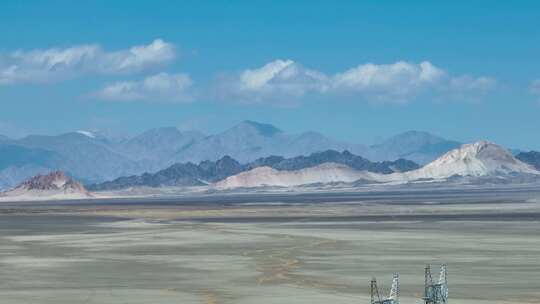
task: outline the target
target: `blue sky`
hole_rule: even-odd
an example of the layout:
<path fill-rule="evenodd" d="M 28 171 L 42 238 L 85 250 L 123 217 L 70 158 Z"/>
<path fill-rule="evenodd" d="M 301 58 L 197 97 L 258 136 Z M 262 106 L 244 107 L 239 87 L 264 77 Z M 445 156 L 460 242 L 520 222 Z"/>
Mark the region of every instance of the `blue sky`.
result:
<path fill-rule="evenodd" d="M 0 28 L 3 34 L 0 49 L 0 134 L 20 136 L 30 133 L 53 134 L 82 129 L 96 129 L 121 134 L 135 133 L 152 127 L 167 126 L 216 132 L 247 119 L 271 123 L 289 132 L 318 131 L 329 136 L 354 142 L 370 143 L 406 130 L 423 130 L 461 141 L 487 139 L 512 147 L 540 150 L 540 80 L 540 23 L 538 2 L 453 1 L 446 3 L 427 1 L 179 1 L 3 1 L 0 5 Z"/>

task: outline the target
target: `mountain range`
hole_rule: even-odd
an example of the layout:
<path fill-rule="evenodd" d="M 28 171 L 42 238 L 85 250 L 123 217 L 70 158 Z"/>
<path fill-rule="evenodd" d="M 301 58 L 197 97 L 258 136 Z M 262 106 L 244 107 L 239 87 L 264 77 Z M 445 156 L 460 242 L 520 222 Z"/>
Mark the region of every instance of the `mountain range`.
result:
<path fill-rule="evenodd" d="M 418 131 L 409 131 L 395 136 L 375 145 L 354 144 L 332 139 L 314 131 L 297 134 L 287 133 L 272 125 L 249 121 L 244 121 L 222 132 L 210 136 L 197 131 L 181 131 L 173 127 L 160 128 L 149 130 L 133 137 L 120 140 L 111 139 L 96 132 L 80 131 L 51 136 L 39 135 L 32 135 L 19 139 L 12 139 L 0 135 L 0 189 L 10 188 L 32 176 L 55 170 L 61 170 L 86 184 L 98 183 L 124 176 L 141 175 L 146 172 L 152 174 L 178 163 L 197 163 L 207 161 L 215 162 L 227 155 L 243 164 L 253 163 L 257 160 L 275 155 L 285 158 L 292 158 L 301 155 L 305 156 L 327 150 L 348 151 L 373 162 L 395 161 L 401 158 L 410 160 L 420 165 L 430 162 L 453 148 L 458 147 L 461 143 Z M 300 163 L 304 160 L 298 159 L 294 163 Z"/>
<path fill-rule="evenodd" d="M 491 142 L 479 141 L 453 149 L 428 164 L 421 167 L 410 161 L 401 159 L 394 162 L 389 161 L 374 163 L 347 151 L 339 152 L 331 150 L 290 158 L 275 156 L 261 158 L 243 165 L 227 155 L 216 161 L 202 161 L 198 165 L 190 162 L 175 164 L 154 174 L 148 173 L 120 178 L 91 186 L 92 194 L 81 184 L 61 171 L 57 171 L 44 175 L 39 174 L 18 185 L 14 189 L 0 193 L 0 201 L 66 199 L 80 199 L 94 197 L 113 197 L 124 192 L 115 194 L 114 190 L 128 189 L 139 190 L 134 192 L 144 194 L 143 187 L 186 186 L 202 186 L 199 190 L 205 191 L 224 190 L 236 188 L 279 187 L 333 187 L 340 186 L 355 187 L 362 185 L 380 184 L 387 186 L 406 184 L 416 184 L 433 185 L 450 183 L 483 185 L 488 184 L 531 184 L 538 185 L 540 181 L 540 171 L 533 165 L 515 158 L 511 151 Z M 524 154 L 530 159 L 537 160 L 537 152 Z M 98 192 L 111 189 L 112 192 Z"/>
<path fill-rule="evenodd" d="M 355 155 L 348 151 L 339 152 L 334 150 L 321 151 L 307 156 L 300 156 L 289 158 L 285 158 L 281 156 L 272 156 L 261 158 L 244 165 L 227 155 L 216 161 L 202 161 L 198 165 L 190 162 L 186 163 L 178 163 L 152 174 L 146 173 L 139 175 L 118 178 L 114 180 L 88 186 L 89 190 L 115 190 L 133 187 L 192 186 L 207 185 L 219 181 L 233 175 L 260 167 L 267 167 L 281 171 L 291 171 L 309 168 L 328 163 L 338 163 L 358 171 L 365 171 L 386 174 L 397 172 L 404 172 L 420 168 L 417 164 L 409 160 L 399 159 L 395 161 L 372 162 L 360 156 Z"/>
<path fill-rule="evenodd" d="M 289 187 L 310 184 L 349 183 L 355 182 L 396 184 L 415 182 L 448 181 L 466 178 L 474 180 L 475 178 L 485 181 L 485 178 L 505 180 L 511 182 L 517 179 L 521 180 L 540 181 L 540 172 L 533 166 L 523 162 L 514 157 L 510 151 L 498 145 L 485 141 L 480 141 L 475 143 L 463 145 L 446 153 L 430 163 L 420 168 L 403 172 L 396 172 L 388 174 L 384 174 L 362 170 L 356 170 L 346 165 L 329 162 L 312 167 L 288 171 L 282 171 L 266 166 L 257 168 L 234 175 L 216 183 L 214 186 L 219 189 L 244 188 L 270 186 Z"/>

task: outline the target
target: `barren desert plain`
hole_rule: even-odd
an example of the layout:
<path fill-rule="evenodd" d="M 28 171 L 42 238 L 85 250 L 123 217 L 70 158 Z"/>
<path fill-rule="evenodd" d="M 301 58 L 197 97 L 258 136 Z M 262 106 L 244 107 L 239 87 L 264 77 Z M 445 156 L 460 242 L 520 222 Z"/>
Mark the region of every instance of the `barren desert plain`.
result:
<path fill-rule="evenodd" d="M 71 303 L 309 303 L 369 303 L 369 284 L 372 277 L 377 277 L 379 285 L 387 293 L 394 271 L 401 275 L 401 303 L 421 303 L 425 264 L 447 263 L 451 302 L 460 304 L 507 303 L 540 303 L 540 189 L 445 190 L 429 191 L 416 190 L 351 193 L 328 192 L 285 194 L 266 193 L 197 195 L 163 199 L 139 199 L 2 203 L 0 209 L 0 302 L 13 304 L 26 303 L 66 304 Z"/>

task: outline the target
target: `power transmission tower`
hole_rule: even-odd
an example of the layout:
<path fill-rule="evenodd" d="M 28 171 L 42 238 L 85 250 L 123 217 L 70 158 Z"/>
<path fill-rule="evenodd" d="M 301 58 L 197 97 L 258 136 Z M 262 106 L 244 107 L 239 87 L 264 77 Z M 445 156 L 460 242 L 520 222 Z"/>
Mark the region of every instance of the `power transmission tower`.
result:
<path fill-rule="evenodd" d="M 437 282 L 433 282 L 431 271 L 431 266 L 427 265 L 425 269 L 425 288 L 424 295 L 423 299 L 425 304 L 448 304 L 448 288 L 447 273 L 447 269 L 446 265 L 442 265 L 440 269 L 439 278 Z"/>
<path fill-rule="evenodd" d="M 375 277 L 371 281 L 371 304 L 399 304 L 399 274 L 394 274 L 389 296 L 387 298 L 381 299 L 381 298 Z"/>

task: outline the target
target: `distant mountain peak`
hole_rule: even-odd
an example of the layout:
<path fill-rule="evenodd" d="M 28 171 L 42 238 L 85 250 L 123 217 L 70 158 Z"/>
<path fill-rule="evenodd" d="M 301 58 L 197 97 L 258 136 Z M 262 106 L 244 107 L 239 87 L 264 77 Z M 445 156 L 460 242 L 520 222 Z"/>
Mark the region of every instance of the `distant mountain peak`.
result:
<path fill-rule="evenodd" d="M 226 155 L 216 161 L 218 163 L 223 163 L 238 162 L 230 156 L 228 155 Z"/>
<path fill-rule="evenodd" d="M 421 164 L 426 164 L 450 150 L 460 147 L 461 143 L 451 140 L 447 140 L 443 138 L 425 131 L 411 130 L 393 136 L 378 144 L 370 146 L 371 151 L 366 154 L 367 157 L 374 160 L 388 160 L 402 158 L 409 159 Z"/>
<path fill-rule="evenodd" d="M 423 144 L 434 143 L 444 141 L 443 138 L 425 131 L 415 130 L 410 130 L 398 134 L 389 138 L 382 143 L 387 144 L 405 143 L 409 142 L 419 144 Z"/>
<path fill-rule="evenodd" d="M 175 134 L 177 133 L 181 133 L 179 129 L 175 127 L 166 126 L 168 127 L 160 127 L 151 129 L 144 132 L 141 134 L 146 134 L 165 133 L 171 133 Z"/>
<path fill-rule="evenodd" d="M 254 128 L 260 135 L 268 137 L 274 136 L 275 134 L 282 133 L 282 130 L 270 124 L 262 123 L 257 122 L 249 120 L 246 120 L 241 123 L 238 126 L 242 127 L 243 126 Z"/>
<path fill-rule="evenodd" d="M 193 137 L 202 138 L 205 136 L 202 132 L 192 130 L 188 131 L 182 131 L 175 127 L 160 127 L 147 130 L 140 134 L 130 139 L 130 141 L 134 141 L 147 140 L 150 138 L 168 138 L 172 140 L 183 137 Z"/>
<path fill-rule="evenodd" d="M 420 130 L 407 130 L 409 131 L 405 131 L 397 135 L 398 136 L 415 136 L 419 135 L 428 136 L 439 137 L 431 133 L 426 131 Z"/>

